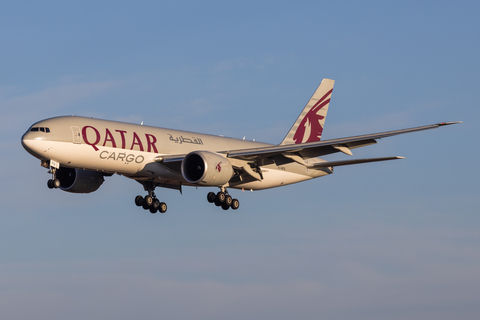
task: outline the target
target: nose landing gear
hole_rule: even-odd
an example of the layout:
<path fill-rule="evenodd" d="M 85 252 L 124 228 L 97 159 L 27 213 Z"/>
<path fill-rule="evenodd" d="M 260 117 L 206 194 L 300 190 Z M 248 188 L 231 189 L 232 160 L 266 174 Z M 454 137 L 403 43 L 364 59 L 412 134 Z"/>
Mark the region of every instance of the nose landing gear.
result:
<path fill-rule="evenodd" d="M 235 199 L 232 198 L 226 191 L 219 191 L 216 195 L 214 192 L 210 192 L 207 194 L 207 198 L 208 202 L 213 203 L 217 206 L 222 208 L 223 210 L 227 210 L 231 207 L 234 211 L 235 210 L 239 208 L 239 200 Z"/>
<path fill-rule="evenodd" d="M 50 179 L 47 181 L 47 185 L 49 189 L 59 188 L 61 184 L 60 180 L 56 178 L 56 168 L 53 168 L 48 172 L 52 174 L 52 179 Z"/>

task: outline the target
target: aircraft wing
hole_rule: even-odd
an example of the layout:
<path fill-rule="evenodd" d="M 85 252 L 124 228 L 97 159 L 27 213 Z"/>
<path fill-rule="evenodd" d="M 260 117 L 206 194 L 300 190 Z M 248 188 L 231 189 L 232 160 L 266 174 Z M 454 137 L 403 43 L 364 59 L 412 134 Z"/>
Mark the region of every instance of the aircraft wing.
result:
<path fill-rule="evenodd" d="M 351 155 L 350 149 L 356 148 L 376 143 L 377 139 L 408 133 L 432 129 L 451 124 L 461 123 L 461 121 L 455 122 L 445 122 L 424 126 L 384 132 L 357 136 L 306 143 L 285 145 L 280 145 L 246 149 L 225 151 L 228 158 L 235 158 L 247 160 L 253 160 L 259 157 L 269 157 L 282 154 L 287 154 L 298 153 L 303 156 L 313 157 L 338 152 L 342 152 Z"/>
<path fill-rule="evenodd" d="M 228 158 L 233 158 L 251 161 L 254 161 L 259 158 L 264 158 L 279 155 L 283 155 L 287 157 L 291 157 L 295 161 L 295 155 L 299 155 L 303 157 L 314 157 L 339 152 L 343 152 L 350 155 L 352 154 L 350 150 L 356 148 L 365 146 L 375 144 L 377 139 L 408 133 L 438 128 L 438 127 L 460 123 L 460 120 L 455 122 L 445 122 L 424 126 L 397 130 L 378 133 L 341 138 L 307 143 L 283 145 L 275 145 L 257 148 L 242 149 L 236 150 L 228 150 L 217 152 L 225 155 Z M 186 155 L 184 154 L 179 154 L 175 155 L 163 155 L 156 158 L 156 162 L 168 163 L 181 162 Z M 332 162 L 327 166 L 337 166 L 358 163 L 373 162 L 371 161 L 362 161 L 352 160 L 345 164 L 341 163 L 335 164 Z M 324 167 L 327 163 L 318 163 L 314 167 Z M 373 161 L 393 160 L 395 158 L 379 158 L 380 160 Z"/>

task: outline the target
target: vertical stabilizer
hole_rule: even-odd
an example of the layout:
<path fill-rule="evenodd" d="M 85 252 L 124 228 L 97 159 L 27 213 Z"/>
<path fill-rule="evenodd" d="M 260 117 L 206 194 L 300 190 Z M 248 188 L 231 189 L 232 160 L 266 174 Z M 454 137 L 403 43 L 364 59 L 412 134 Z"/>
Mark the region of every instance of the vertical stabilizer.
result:
<path fill-rule="evenodd" d="M 334 84 L 334 80 L 327 79 L 323 79 L 321 83 L 288 133 L 280 145 L 296 144 L 308 142 L 313 142 L 320 141 L 322 134 L 326 116 L 328 109 Z"/>

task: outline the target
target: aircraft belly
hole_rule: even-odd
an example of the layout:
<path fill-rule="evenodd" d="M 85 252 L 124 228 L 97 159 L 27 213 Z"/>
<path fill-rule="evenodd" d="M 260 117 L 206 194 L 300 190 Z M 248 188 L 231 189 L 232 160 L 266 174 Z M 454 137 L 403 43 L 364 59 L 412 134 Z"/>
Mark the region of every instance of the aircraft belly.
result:
<path fill-rule="evenodd" d="M 247 189 L 258 190 L 272 188 L 286 185 L 308 180 L 313 178 L 313 176 L 297 173 L 291 172 L 275 169 L 269 169 L 265 170 L 262 170 L 263 180 L 260 180 L 251 182 L 235 184 L 235 186 L 231 186 L 232 188 L 239 189 Z"/>
<path fill-rule="evenodd" d="M 181 174 L 159 163 L 155 162 L 155 158 L 159 154 L 125 149 L 98 146 L 98 150 L 94 150 L 91 146 L 83 144 L 76 144 L 72 142 L 49 141 L 43 140 L 37 140 L 31 147 L 37 158 L 56 161 L 62 166 L 98 171 L 119 173 L 135 179 L 141 179 L 152 178 L 156 181 L 164 183 L 171 183 L 188 185 Z M 270 165 L 261 167 L 263 180 L 250 181 L 243 183 L 240 181 L 230 185 L 231 188 L 241 189 L 243 188 L 257 190 L 272 188 L 295 183 L 307 180 L 329 174 L 320 170 L 311 170 L 297 163 L 291 163 L 284 166 Z"/>
<path fill-rule="evenodd" d="M 121 173 L 130 174 L 134 174 L 138 172 L 149 162 L 153 162 L 154 154 L 130 150 L 103 147 L 96 151 L 87 145 L 81 145 L 67 142 L 49 141 L 40 141 L 36 142 L 35 146 L 37 158 L 54 160 L 58 162 L 63 166 L 100 171 Z"/>
<path fill-rule="evenodd" d="M 177 184 L 178 183 L 185 184 L 186 182 L 183 177 L 181 173 L 173 171 L 167 167 L 159 163 L 153 161 L 146 164 L 140 171 L 135 174 L 132 178 L 139 177 L 153 177 L 155 181 L 165 183 L 173 181 Z"/>

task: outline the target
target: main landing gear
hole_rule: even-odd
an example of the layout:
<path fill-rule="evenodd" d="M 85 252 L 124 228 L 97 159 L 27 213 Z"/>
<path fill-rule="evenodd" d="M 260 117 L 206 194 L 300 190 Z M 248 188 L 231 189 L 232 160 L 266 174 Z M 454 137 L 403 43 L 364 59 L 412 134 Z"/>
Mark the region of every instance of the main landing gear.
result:
<path fill-rule="evenodd" d="M 167 207 L 166 203 L 162 202 L 161 202 L 157 199 L 155 194 L 153 191 L 155 188 L 150 182 L 145 188 L 148 193 L 149 194 L 144 197 L 143 197 L 139 195 L 135 197 L 135 204 L 140 207 L 143 207 L 143 209 L 148 210 L 153 214 L 157 212 L 158 210 L 160 213 L 164 213 L 167 211 Z"/>
<path fill-rule="evenodd" d="M 217 206 L 222 207 L 222 209 L 227 210 L 231 207 L 234 211 L 235 210 L 239 208 L 239 200 L 235 199 L 232 198 L 224 188 L 221 192 L 220 190 L 216 195 L 214 192 L 209 192 L 207 196 L 207 198 L 208 202 L 213 203 Z"/>

